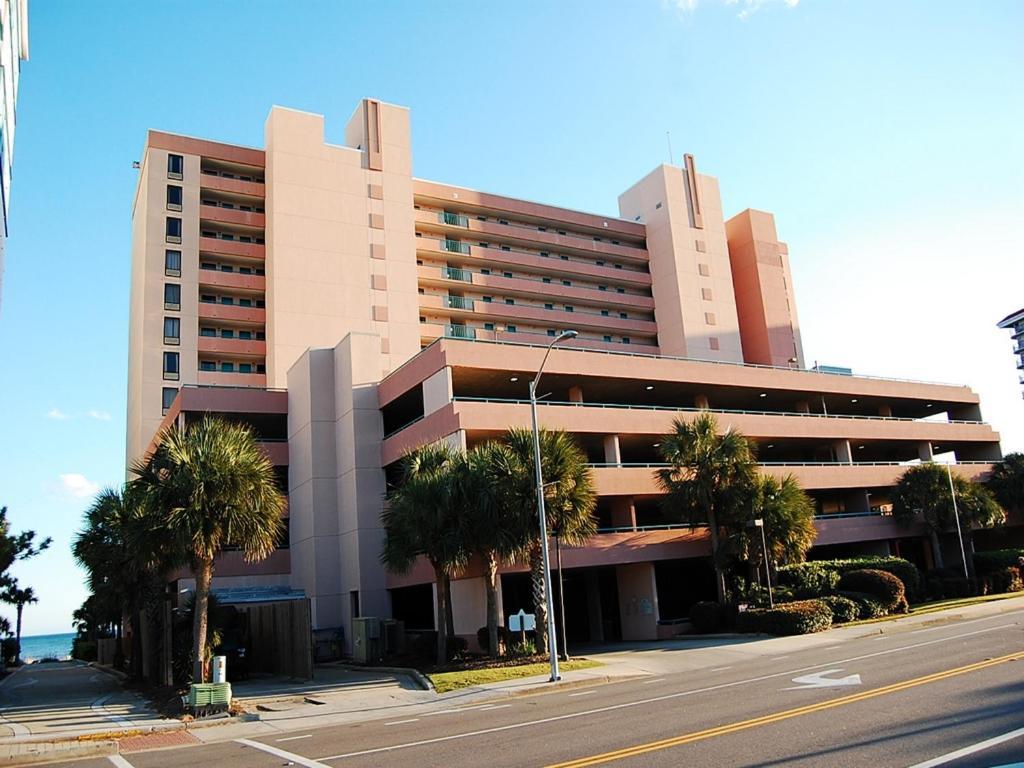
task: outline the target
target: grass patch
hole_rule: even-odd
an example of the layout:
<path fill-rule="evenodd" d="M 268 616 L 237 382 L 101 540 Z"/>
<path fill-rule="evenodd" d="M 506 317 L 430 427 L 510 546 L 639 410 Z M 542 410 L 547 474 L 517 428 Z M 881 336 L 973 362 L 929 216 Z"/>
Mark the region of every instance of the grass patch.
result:
<path fill-rule="evenodd" d="M 850 626 L 879 623 L 907 617 L 925 615 L 953 608 L 966 607 L 972 605 L 998 601 L 1018 597 L 1024 597 L 1024 592 L 1015 592 L 981 596 L 946 599 L 912 605 L 908 614 L 892 614 L 871 619 L 866 619 L 832 626 L 837 628 Z"/>
<path fill-rule="evenodd" d="M 462 688 L 549 673 L 550 666 L 545 661 L 514 666 L 462 670 L 432 673 L 428 676 L 439 694 Z M 577 659 L 559 663 L 560 670 L 569 671 L 591 668 L 601 666 L 600 662 L 587 659 Z"/>

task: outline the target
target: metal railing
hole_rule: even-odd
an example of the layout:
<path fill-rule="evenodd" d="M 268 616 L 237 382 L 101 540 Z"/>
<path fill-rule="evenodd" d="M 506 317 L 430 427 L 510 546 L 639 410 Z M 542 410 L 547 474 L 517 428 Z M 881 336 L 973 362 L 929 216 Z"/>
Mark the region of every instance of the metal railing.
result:
<path fill-rule="evenodd" d="M 795 417 L 879 421 L 914 422 L 924 424 L 962 424 L 985 425 L 987 422 L 966 420 L 931 421 L 906 417 L 859 415 L 852 414 L 814 413 L 736 409 L 704 408 L 677 406 L 585 402 L 539 400 L 538 405 L 637 410 L 680 412 L 698 412 L 705 411 L 722 414 Z M 529 400 L 520 398 L 491 398 L 460 396 L 453 396 L 453 402 L 489 402 L 507 404 L 529 404 Z M 603 353 L 603 350 L 595 350 Z"/>
<path fill-rule="evenodd" d="M 465 326 L 453 325 L 446 325 L 444 335 L 449 338 L 466 339 L 476 339 L 476 330 L 473 328 Z"/>
<path fill-rule="evenodd" d="M 441 267 L 442 276 L 448 279 L 471 283 L 473 282 L 472 277 L 473 273 L 469 270 L 453 267 L 447 267 Z"/>
<path fill-rule="evenodd" d="M 469 226 L 469 221 L 467 216 L 448 212 L 441 212 L 438 216 L 440 223 L 452 226 L 467 227 Z"/>
<path fill-rule="evenodd" d="M 447 295 L 442 297 L 444 301 L 444 305 L 449 308 L 464 310 L 472 310 L 474 306 L 474 300 L 464 297 Z"/>
<path fill-rule="evenodd" d="M 448 252 L 466 254 L 467 256 L 470 252 L 470 244 L 455 240 L 444 239 L 439 240 L 441 249 Z"/>
<path fill-rule="evenodd" d="M 577 308 L 573 305 L 567 305 L 563 303 L 558 305 L 548 302 L 552 306 L 521 303 L 510 304 L 499 302 L 482 302 L 491 304 L 495 307 L 514 306 L 520 309 L 535 310 L 545 312 L 555 312 L 566 314 L 581 315 L 587 317 L 600 317 L 613 322 L 609 323 L 597 322 L 592 322 L 588 324 L 621 332 L 628 332 L 632 331 L 644 338 L 655 331 L 655 321 L 651 318 L 631 316 L 621 317 L 622 313 L 610 314 L 610 313 Z M 648 323 L 652 328 L 644 329 L 638 329 L 630 328 L 622 329 L 618 322 L 629 322 Z M 472 309 L 473 299 L 446 296 L 442 298 L 462 298 L 469 303 L 469 306 L 458 306 L 454 304 L 447 304 L 450 308 L 465 309 Z M 517 312 L 516 317 L 522 317 Z"/>

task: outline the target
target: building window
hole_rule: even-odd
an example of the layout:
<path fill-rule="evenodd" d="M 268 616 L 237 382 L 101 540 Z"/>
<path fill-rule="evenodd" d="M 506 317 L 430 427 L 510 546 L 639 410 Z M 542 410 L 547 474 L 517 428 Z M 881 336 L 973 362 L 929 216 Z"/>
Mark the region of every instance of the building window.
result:
<path fill-rule="evenodd" d="M 503 275 L 506 278 L 511 278 L 513 277 L 513 273 L 511 272 L 504 272 Z"/>
<path fill-rule="evenodd" d="M 572 284 L 570 280 L 562 280 L 562 285 L 565 286 L 570 287 Z"/>
<path fill-rule="evenodd" d="M 175 185 L 167 185 L 167 210 L 180 211 L 182 210 L 183 193 L 182 187 Z"/>
<path fill-rule="evenodd" d="M 170 310 L 176 310 L 180 311 L 180 307 L 181 286 L 177 284 L 166 283 L 164 287 L 164 308 Z"/>
<path fill-rule="evenodd" d="M 542 280 L 543 284 L 544 283 L 550 284 L 552 282 L 551 278 L 547 277 L 543 277 Z"/>
<path fill-rule="evenodd" d="M 200 361 L 200 371 L 211 372 L 216 371 L 216 366 L 215 362 L 211 361 Z"/>
<path fill-rule="evenodd" d="M 564 310 L 567 312 L 574 312 L 574 307 L 571 305 L 564 305 Z"/>
<path fill-rule="evenodd" d="M 563 260 L 568 261 L 570 256 L 563 254 L 561 256 L 560 254 L 560 259 Z"/>
<path fill-rule="evenodd" d="M 255 335 L 256 340 L 261 340 L 261 341 L 265 340 L 265 332 L 263 331 L 257 331 L 256 330 Z"/>
<path fill-rule="evenodd" d="M 257 364 L 256 367 L 256 373 L 259 374 L 265 374 L 266 372 L 266 368 L 265 364 Z"/>
<path fill-rule="evenodd" d="M 703 299 L 709 301 L 713 300 L 713 296 L 711 288 L 702 288 L 701 290 Z"/>
<path fill-rule="evenodd" d="M 166 380 L 178 380 L 180 376 L 179 361 L 179 353 L 175 352 L 163 352 L 163 378 Z"/>
<path fill-rule="evenodd" d="M 699 273 L 701 276 L 708 277 L 710 276 L 710 268 L 708 264 L 704 263 L 699 263 L 698 266 Z"/>
<path fill-rule="evenodd" d="M 167 217 L 165 232 L 166 241 L 172 243 L 181 243 L 182 225 L 182 219 L 174 217 Z"/>
<path fill-rule="evenodd" d="M 234 301 L 233 297 L 225 296 L 220 296 L 219 303 L 223 305 L 233 305 Z"/>
<path fill-rule="evenodd" d="M 720 345 L 718 337 L 709 337 L 709 346 L 711 350 L 720 350 Z"/>
<path fill-rule="evenodd" d="M 625 344 L 630 344 L 632 340 L 628 337 L 622 337 L 622 343 Z"/>
<path fill-rule="evenodd" d="M 620 319 L 628 319 L 628 314 L 624 312 L 620 312 L 619 315 Z"/>
<path fill-rule="evenodd" d="M 492 301 L 492 297 L 490 296 L 482 296 L 482 301 L 486 303 L 491 303 Z"/>
<path fill-rule="evenodd" d="M 510 333 L 515 333 L 517 329 L 515 325 L 507 325 L 506 327 L 506 331 Z"/>
<path fill-rule="evenodd" d="M 483 275 L 490 275 L 492 271 L 488 268 L 482 268 L 479 272 Z"/>
<path fill-rule="evenodd" d="M 595 262 L 596 266 L 602 267 L 605 266 L 605 262 L 600 260 Z"/>
<path fill-rule="evenodd" d="M 216 329 L 209 327 L 201 327 L 200 330 L 200 336 L 205 337 L 216 337 Z"/>
<path fill-rule="evenodd" d="M 605 342 L 609 342 L 609 344 L 612 340 L 612 336 L 610 335 L 604 335 L 603 337 L 603 341 Z"/>
<path fill-rule="evenodd" d="M 615 290 L 620 294 L 625 294 L 625 292 L 626 292 L 624 288 L 619 287 Z"/>
<path fill-rule="evenodd" d="M 554 337 L 556 335 L 556 331 L 553 329 L 548 329 L 546 334 L 550 337 Z"/>
<path fill-rule="evenodd" d="M 708 325 L 716 325 L 716 318 L 714 313 L 706 312 L 705 315 L 705 320 Z"/>
<path fill-rule="evenodd" d="M 234 337 L 234 330 L 230 329 L 221 329 L 220 334 L 220 338 L 233 339 Z"/>
<path fill-rule="evenodd" d="M 599 291 L 607 291 L 607 286 L 601 285 L 598 286 Z"/>
<path fill-rule="evenodd" d="M 484 329 L 489 331 L 493 331 L 495 327 L 493 322 L 492 323 L 486 322 L 488 323 L 484 323 Z"/>
<path fill-rule="evenodd" d="M 200 297 L 200 303 L 216 303 L 216 298 L 214 295 L 202 294 Z"/>
<path fill-rule="evenodd" d="M 226 373 L 233 373 L 235 369 L 234 362 L 220 362 L 220 371 Z"/>
<path fill-rule="evenodd" d="M 252 300 L 248 298 L 239 298 L 239 306 L 248 307 L 252 307 Z M 222 299 L 222 303 L 231 303 L 231 299 L 229 298 L 227 299 Z"/>
<path fill-rule="evenodd" d="M 554 307 L 553 303 L 545 303 L 544 308 L 547 310 L 552 310 L 555 308 Z"/>
<path fill-rule="evenodd" d="M 502 251 L 511 251 L 511 250 L 510 246 L 502 245 L 501 248 Z"/>
<path fill-rule="evenodd" d="M 505 304 L 508 305 L 513 305 L 516 303 L 515 302 L 514 298 L 506 298 L 505 300 Z"/>
<path fill-rule="evenodd" d="M 164 317 L 164 343 L 170 345 L 176 345 L 180 344 L 180 319 L 176 317 Z"/>
<path fill-rule="evenodd" d="M 606 317 L 610 315 L 610 314 L 609 310 L 601 310 L 601 315 Z"/>
<path fill-rule="evenodd" d="M 168 178 L 179 180 L 183 179 L 183 156 L 175 154 L 168 154 L 168 165 L 167 172 Z"/>
<path fill-rule="evenodd" d="M 217 270 L 217 264 L 212 262 L 202 262 L 199 267 L 204 270 L 215 271 Z"/>
<path fill-rule="evenodd" d="M 252 340 L 252 335 L 251 331 L 245 330 L 240 330 L 238 333 L 238 338 L 241 340 Z"/>
<path fill-rule="evenodd" d="M 172 276 L 180 277 L 181 273 L 181 252 L 177 250 L 165 250 L 165 275 Z"/>
<path fill-rule="evenodd" d="M 549 257 L 549 252 L 544 252 L 542 251 L 538 254 L 542 257 Z"/>
<path fill-rule="evenodd" d="M 177 395 L 178 389 L 173 387 L 164 387 L 162 390 L 162 416 L 167 414 Z"/>
<path fill-rule="evenodd" d="M 238 367 L 240 373 L 247 374 L 252 373 L 252 364 L 248 363 L 240 363 Z"/>

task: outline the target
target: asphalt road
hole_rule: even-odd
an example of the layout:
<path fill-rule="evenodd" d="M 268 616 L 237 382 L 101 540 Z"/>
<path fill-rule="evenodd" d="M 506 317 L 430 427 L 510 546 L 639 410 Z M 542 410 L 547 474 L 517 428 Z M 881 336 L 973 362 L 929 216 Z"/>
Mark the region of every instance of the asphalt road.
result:
<path fill-rule="evenodd" d="M 984 618 L 848 640 L 838 644 L 730 666 L 510 698 L 411 717 L 371 721 L 316 730 L 300 730 L 246 742 L 238 741 L 126 755 L 113 762 L 121 768 L 148 768 L 213 764 L 223 768 L 299 765 L 309 768 L 361 768 L 365 766 L 402 765 L 477 768 L 481 766 L 556 766 L 574 768 L 593 765 L 642 766 L 895 766 L 975 768 L 1024 762 L 1024 610 Z M 109 767 L 112 760 L 77 761 L 82 768 Z"/>

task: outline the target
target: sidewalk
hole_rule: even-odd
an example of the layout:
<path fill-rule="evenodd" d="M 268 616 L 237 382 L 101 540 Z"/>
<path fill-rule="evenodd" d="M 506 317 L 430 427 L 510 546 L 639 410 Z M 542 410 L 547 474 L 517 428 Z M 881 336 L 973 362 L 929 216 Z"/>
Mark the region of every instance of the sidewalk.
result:
<path fill-rule="evenodd" d="M 215 742 L 280 734 L 302 728 L 314 729 L 382 718 L 404 718 L 463 707 L 481 706 L 496 699 L 553 689 L 547 675 L 491 683 L 439 695 L 431 690 L 423 690 L 410 677 L 374 669 L 354 670 L 341 666 L 317 668 L 317 679 L 310 683 L 266 680 L 245 681 L 236 686 L 237 698 L 248 713 L 237 718 L 189 723 L 164 721 L 146 728 L 153 734 L 100 742 L 93 742 L 80 747 L 108 752 L 67 753 L 69 742 L 50 741 L 43 744 L 9 737 L 0 739 L 0 765 L 26 763 L 25 749 L 38 750 L 37 762 L 151 749 L 170 739 L 178 743 Z M 1024 596 L 883 622 L 837 628 L 812 635 L 779 638 L 743 635 L 697 636 L 665 641 L 597 646 L 579 649 L 576 654 L 603 662 L 600 667 L 564 672 L 559 687 L 577 687 L 603 682 L 723 666 L 816 648 L 839 645 L 850 639 L 881 634 L 899 634 L 958 621 L 969 621 L 1024 609 Z"/>

